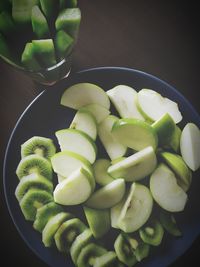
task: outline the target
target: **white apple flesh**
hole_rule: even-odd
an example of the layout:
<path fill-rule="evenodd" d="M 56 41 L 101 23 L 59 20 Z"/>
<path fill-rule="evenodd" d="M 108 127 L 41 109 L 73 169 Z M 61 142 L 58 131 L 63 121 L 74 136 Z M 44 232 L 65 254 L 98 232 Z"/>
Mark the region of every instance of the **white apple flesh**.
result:
<path fill-rule="evenodd" d="M 83 107 L 82 106 L 82 110 L 84 110 L 88 111 L 93 115 L 96 120 L 97 124 L 101 123 L 110 113 L 110 111 L 106 108 L 98 104 L 90 104 L 88 105 L 87 105 Z"/>

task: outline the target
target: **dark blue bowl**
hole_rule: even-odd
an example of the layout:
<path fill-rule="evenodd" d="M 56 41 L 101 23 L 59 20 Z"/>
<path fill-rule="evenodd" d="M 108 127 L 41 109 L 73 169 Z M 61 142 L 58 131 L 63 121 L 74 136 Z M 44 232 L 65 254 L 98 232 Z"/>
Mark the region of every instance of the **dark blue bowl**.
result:
<path fill-rule="evenodd" d="M 24 240 L 33 252 L 51 267 L 67 267 L 74 266 L 69 257 L 65 257 L 58 252 L 55 248 L 48 249 L 43 246 L 40 234 L 34 230 L 31 223 L 25 221 L 14 194 L 18 181 L 15 172 L 17 166 L 20 160 L 20 145 L 29 138 L 35 135 L 45 136 L 51 138 L 56 142 L 54 132 L 59 129 L 67 128 L 75 113 L 75 112 L 60 105 L 60 98 L 64 90 L 70 85 L 80 82 L 88 82 L 95 83 L 107 90 L 118 84 L 125 84 L 131 86 L 137 90 L 144 88 L 148 88 L 153 89 L 159 92 L 164 96 L 168 97 L 178 103 L 184 118 L 183 126 L 185 122 L 193 122 L 200 127 L 200 117 L 189 102 L 175 89 L 165 82 L 151 75 L 138 71 L 132 69 L 107 67 L 108 68 L 99 68 L 91 69 L 80 72 L 61 82 L 54 87 L 41 93 L 26 109 L 19 119 L 13 131 L 8 144 L 4 164 L 4 191 L 9 211 L 17 229 Z M 200 200 L 200 196 L 199 192 L 200 184 L 199 173 L 195 172 L 191 188 L 188 193 L 189 199 L 185 211 L 177 215 L 178 222 L 183 233 L 183 237 L 177 239 L 166 234 L 161 246 L 151 250 L 151 256 L 136 266 L 153 267 L 166 267 L 186 251 L 191 245 L 195 238 L 197 238 L 200 232 L 200 210 L 199 206 Z"/>

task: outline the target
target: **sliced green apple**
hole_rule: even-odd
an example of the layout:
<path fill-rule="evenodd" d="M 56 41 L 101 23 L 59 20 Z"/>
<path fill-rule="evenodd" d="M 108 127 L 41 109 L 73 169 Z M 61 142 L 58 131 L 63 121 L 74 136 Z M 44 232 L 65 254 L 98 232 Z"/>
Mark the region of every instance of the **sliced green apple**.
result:
<path fill-rule="evenodd" d="M 113 181 L 113 179 L 107 172 L 108 169 L 111 163 L 110 162 L 108 159 L 97 159 L 93 166 L 94 172 L 94 176 L 95 180 L 99 185 L 104 186 Z"/>
<path fill-rule="evenodd" d="M 62 129 L 64 130 L 60 130 L 55 133 L 59 143 L 62 152 L 63 151 L 70 151 L 78 154 L 82 156 L 88 160 L 91 164 L 95 162 L 97 150 L 96 146 L 94 142 L 88 135 L 83 132 L 79 130 L 71 129 Z"/>
<path fill-rule="evenodd" d="M 110 111 L 106 108 L 105 107 L 98 104 L 91 104 L 87 105 L 81 108 L 84 110 L 88 111 L 93 115 L 96 120 L 96 121 L 98 124 L 102 122 L 110 113 Z"/>
<path fill-rule="evenodd" d="M 104 146 L 107 153 L 111 159 L 112 160 L 124 156 L 127 150 L 127 147 L 119 142 L 115 137 L 112 132 L 112 128 L 116 121 L 117 123 L 118 119 L 116 116 L 110 115 L 107 117 L 99 124 L 98 129 L 98 134 L 101 141 Z"/>
<path fill-rule="evenodd" d="M 86 206 L 97 209 L 105 209 L 110 208 L 114 206 L 118 203 L 120 202 L 124 195 L 125 191 L 125 183 L 124 179 L 117 179 L 112 182 L 94 192 L 91 197 L 87 200 L 86 205 Z"/>
<path fill-rule="evenodd" d="M 64 177 L 67 177 L 73 172 L 81 167 L 82 167 L 85 169 L 93 176 L 93 170 L 91 165 L 89 161 L 80 155 L 70 151 L 62 151 L 64 152 L 59 152 L 54 155 L 51 159 L 52 166 L 55 172 L 60 175 Z"/>
<path fill-rule="evenodd" d="M 187 165 L 191 170 L 196 171 L 200 166 L 200 131 L 198 127 L 193 123 L 188 123 L 184 128 L 181 135 L 180 144 L 181 156 L 182 154 L 183 159 Z"/>
<path fill-rule="evenodd" d="M 112 227 L 117 229 L 119 228 L 118 226 L 118 222 L 122 208 L 124 205 L 127 198 L 127 194 L 125 192 L 124 196 L 121 201 L 111 208 L 110 212 L 111 218 L 111 225 Z"/>
<path fill-rule="evenodd" d="M 160 154 L 162 158 L 165 162 L 174 172 L 176 174 L 177 180 L 178 185 L 185 191 L 187 191 L 189 188 L 191 184 L 192 178 L 192 173 L 183 160 L 179 155 L 168 152 L 161 152 Z"/>
<path fill-rule="evenodd" d="M 143 225 L 145 224 L 149 217 L 152 211 L 153 203 L 153 198 L 152 198 L 150 190 L 145 186 L 138 183 L 133 183 L 131 186 L 130 191 L 122 209 L 119 218 L 118 223 L 118 227 L 123 231 L 127 233 L 129 233 L 133 232 L 137 230 Z"/>
<path fill-rule="evenodd" d="M 141 179 L 152 173 L 156 167 L 157 163 L 157 160 L 156 155 L 152 147 L 147 147 L 142 150 L 112 165 L 108 168 L 108 173 L 114 178 L 118 178 L 122 177 L 123 178 L 127 181 L 136 181 Z"/>
<path fill-rule="evenodd" d="M 54 196 L 54 201 L 59 204 L 64 205 L 76 205 L 80 204 L 84 202 L 88 199 L 92 192 L 92 188 L 91 177 L 89 173 L 85 170 L 82 167 L 74 172 L 66 179 L 59 183 L 56 187 L 53 194 Z"/>
<path fill-rule="evenodd" d="M 79 130 L 85 133 L 89 136 L 95 141 L 97 136 L 97 129 L 96 120 L 90 112 L 82 108 L 76 113 L 76 114 L 70 126 L 70 128 Z"/>
<path fill-rule="evenodd" d="M 100 87 L 94 84 L 90 83 L 79 83 L 73 85 L 65 90 L 61 98 L 61 105 L 62 105 L 75 109 L 80 109 L 80 108 L 89 104 L 95 103 L 100 105 L 108 109 L 110 108 L 110 102 L 108 97 L 104 90 Z"/>
<path fill-rule="evenodd" d="M 152 174 L 150 178 L 150 189 L 154 199 L 158 204 L 160 206 L 164 209 L 171 212 L 178 212 L 184 210 L 187 200 L 187 195 L 183 189 L 177 184 L 177 181 L 175 176 L 173 172 L 164 164 L 160 164 L 157 168 Z"/>
<path fill-rule="evenodd" d="M 59 174 L 57 174 L 58 183 L 59 183 L 66 179 L 67 178 Z"/>
<path fill-rule="evenodd" d="M 155 91 L 153 90 L 147 89 L 143 89 L 138 92 L 137 103 L 139 111 L 141 112 L 144 117 L 151 121 L 155 121 L 159 119 L 166 113 L 168 113 L 173 119 L 175 123 L 179 123 L 182 119 L 182 116 L 179 110 L 177 103 L 176 103 L 165 97 L 164 97 Z"/>
<path fill-rule="evenodd" d="M 119 114 L 122 118 L 138 118 L 136 119 L 144 120 L 144 118 L 138 110 L 136 103 L 137 95 L 137 93 L 135 89 L 126 85 L 119 85 L 107 91 L 107 93 L 111 101 L 115 107 Z"/>
<path fill-rule="evenodd" d="M 153 127 L 147 123 L 143 121 L 136 119 L 132 119 L 126 118 L 128 119 L 123 119 L 117 120 L 114 124 L 112 129 L 112 133 L 119 143 L 123 145 L 138 151 L 148 146 L 152 146 L 154 150 L 155 149 L 156 149 L 158 141 L 157 135 Z"/>
<path fill-rule="evenodd" d="M 167 145 L 168 146 L 172 149 L 177 153 L 178 152 L 180 148 L 180 144 L 181 130 L 176 124 L 175 127 L 175 128 L 173 133 Z"/>

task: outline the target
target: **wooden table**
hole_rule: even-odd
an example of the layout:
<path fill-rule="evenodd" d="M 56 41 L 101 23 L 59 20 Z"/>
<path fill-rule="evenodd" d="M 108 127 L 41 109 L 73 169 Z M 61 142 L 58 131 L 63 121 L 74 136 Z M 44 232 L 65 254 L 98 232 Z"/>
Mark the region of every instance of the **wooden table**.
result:
<path fill-rule="evenodd" d="M 199 57 L 199 36 L 197 6 L 189 6 L 181 1 L 145 1 L 141 0 L 137 1 L 131 0 L 80 0 L 79 5 L 82 11 L 82 22 L 80 31 L 79 40 L 74 52 L 72 71 L 73 72 L 87 68 L 103 66 L 123 66 L 141 70 L 152 74 L 166 81 L 178 89 L 193 105 L 200 114 L 199 95 L 199 91 L 200 77 L 199 72 L 200 68 Z M 0 130 L 1 163 L 2 163 L 6 145 L 10 134 L 17 120 L 22 112 L 44 87 L 40 87 L 27 77 L 11 68 L 5 64 L 0 63 L 0 119 L 1 123 Z M 27 247 L 21 239 L 14 226 L 7 211 L 1 185 L 1 244 L 3 248 L 1 255 L 5 255 L 6 262 L 6 266 L 10 266 L 14 263 L 17 266 L 35 266 L 40 267 L 46 265 L 37 258 Z M 200 240 L 197 239 L 191 249 L 185 253 L 183 257 L 171 266 L 182 266 L 191 264 L 191 260 L 197 259 L 197 263 L 191 265 L 194 266 L 200 266 L 200 258 L 198 254 L 200 250 Z"/>

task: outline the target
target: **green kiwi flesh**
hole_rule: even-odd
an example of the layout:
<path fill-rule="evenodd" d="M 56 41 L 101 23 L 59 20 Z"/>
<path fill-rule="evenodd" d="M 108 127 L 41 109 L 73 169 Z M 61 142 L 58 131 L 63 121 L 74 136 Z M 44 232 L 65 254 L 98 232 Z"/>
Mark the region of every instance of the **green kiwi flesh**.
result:
<path fill-rule="evenodd" d="M 164 212 L 164 211 L 160 213 L 160 221 L 165 230 L 172 235 L 176 237 L 178 237 L 182 236 L 182 234 L 180 230 L 177 225 L 176 221 L 173 215 L 167 212 Z"/>

